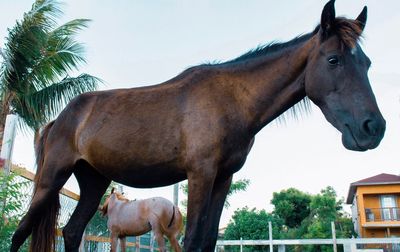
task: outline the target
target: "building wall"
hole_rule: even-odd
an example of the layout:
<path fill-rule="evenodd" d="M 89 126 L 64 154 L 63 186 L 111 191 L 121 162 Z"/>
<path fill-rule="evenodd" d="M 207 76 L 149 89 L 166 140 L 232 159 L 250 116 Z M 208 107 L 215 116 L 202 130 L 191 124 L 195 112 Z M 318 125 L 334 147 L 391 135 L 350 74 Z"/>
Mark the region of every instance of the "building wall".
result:
<path fill-rule="evenodd" d="M 380 200 L 379 196 L 387 194 L 393 195 L 397 195 L 397 205 L 400 206 L 400 185 L 391 185 L 380 185 L 358 186 L 356 191 L 355 200 L 356 207 L 357 211 L 357 222 L 356 226 L 358 226 L 360 236 L 365 238 L 370 237 L 388 237 L 388 232 L 390 232 L 390 236 L 400 236 L 400 228 L 396 227 L 390 227 L 389 229 L 384 225 L 400 225 L 400 221 L 379 221 L 373 222 L 382 226 L 378 228 L 365 228 L 364 226 L 367 222 L 365 212 L 365 208 L 381 208 Z M 369 224 L 372 222 L 368 222 Z"/>

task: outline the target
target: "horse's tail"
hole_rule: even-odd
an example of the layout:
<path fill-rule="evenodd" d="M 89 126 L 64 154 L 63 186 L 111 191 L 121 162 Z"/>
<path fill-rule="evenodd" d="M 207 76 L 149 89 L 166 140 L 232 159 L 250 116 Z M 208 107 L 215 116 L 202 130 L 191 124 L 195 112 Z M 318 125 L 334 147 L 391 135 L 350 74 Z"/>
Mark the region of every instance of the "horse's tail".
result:
<path fill-rule="evenodd" d="M 60 208 L 59 197 L 58 193 L 49 200 L 45 207 L 40 209 L 40 214 L 36 214 L 35 217 L 36 219 L 32 229 L 32 236 L 30 248 L 31 252 L 37 251 L 44 252 L 50 252 L 55 251 L 55 244 L 56 230 L 57 220 Z M 38 190 L 38 185 L 41 179 L 43 169 L 42 169 L 45 157 L 44 151 L 49 132 L 54 123 L 54 120 L 44 127 L 41 133 L 40 137 L 35 140 L 35 146 L 36 158 L 37 170 L 34 181 L 34 198 Z"/>
<path fill-rule="evenodd" d="M 169 229 L 172 225 L 174 221 L 175 217 L 175 205 L 173 205 L 173 209 L 172 213 L 173 211 L 171 219 L 168 225 L 168 227 Z"/>
<path fill-rule="evenodd" d="M 174 205 L 173 206 L 173 213 L 171 217 L 171 219 L 168 225 L 168 229 L 169 228 L 173 227 L 178 233 L 182 230 L 183 226 L 183 218 L 181 213 L 178 207 Z"/>
<path fill-rule="evenodd" d="M 35 145 L 36 163 L 37 169 L 36 174 L 34 180 L 34 193 L 36 193 L 37 186 L 41 176 L 41 169 L 43 165 L 44 161 L 44 149 L 47 139 L 49 132 L 55 121 L 52 121 L 45 126 L 39 134 L 40 135 L 35 135 Z"/>

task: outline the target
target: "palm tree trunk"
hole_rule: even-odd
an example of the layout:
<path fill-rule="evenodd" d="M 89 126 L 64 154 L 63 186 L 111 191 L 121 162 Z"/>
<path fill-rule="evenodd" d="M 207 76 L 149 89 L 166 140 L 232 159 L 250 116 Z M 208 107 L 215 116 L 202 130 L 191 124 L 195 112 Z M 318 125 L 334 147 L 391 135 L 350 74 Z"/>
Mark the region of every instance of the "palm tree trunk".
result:
<path fill-rule="evenodd" d="M 7 114 L 3 115 L 3 113 L 1 113 L 0 118 L 0 151 L 2 147 L 4 133 L 5 125 Z"/>
<path fill-rule="evenodd" d="M 3 146 L 3 142 L 5 126 L 7 116 L 10 112 L 10 108 L 9 103 L 11 99 L 11 97 L 9 94 L 5 95 L 5 96 L 3 101 L 1 101 L 0 112 L 0 153 L 1 151 Z M 4 168 L 5 160 L 1 158 L 0 159 L 0 169 L 2 169 Z"/>

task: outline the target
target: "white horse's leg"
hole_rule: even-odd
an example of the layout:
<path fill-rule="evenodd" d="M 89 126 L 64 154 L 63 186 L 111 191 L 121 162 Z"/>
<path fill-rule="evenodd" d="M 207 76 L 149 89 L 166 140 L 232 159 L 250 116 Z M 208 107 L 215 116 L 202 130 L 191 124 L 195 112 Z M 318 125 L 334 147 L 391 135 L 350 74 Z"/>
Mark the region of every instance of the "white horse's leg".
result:
<path fill-rule="evenodd" d="M 179 245 L 178 240 L 177 242 L 176 235 L 174 234 L 170 234 L 172 235 L 168 235 L 168 238 L 171 244 L 171 245 L 175 252 L 180 252 L 182 251 L 180 246 Z"/>
<path fill-rule="evenodd" d="M 120 244 L 121 252 L 126 252 L 126 238 L 125 236 L 121 238 L 120 239 Z"/>
<path fill-rule="evenodd" d="M 117 252 L 118 236 L 116 233 L 117 232 L 112 232 L 111 235 L 111 252 Z"/>
<path fill-rule="evenodd" d="M 155 237 L 156 240 L 158 244 L 159 250 L 161 252 L 166 252 L 166 248 L 164 239 L 163 234 L 158 228 L 157 229 L 153 229 L 153 230 Z"/>

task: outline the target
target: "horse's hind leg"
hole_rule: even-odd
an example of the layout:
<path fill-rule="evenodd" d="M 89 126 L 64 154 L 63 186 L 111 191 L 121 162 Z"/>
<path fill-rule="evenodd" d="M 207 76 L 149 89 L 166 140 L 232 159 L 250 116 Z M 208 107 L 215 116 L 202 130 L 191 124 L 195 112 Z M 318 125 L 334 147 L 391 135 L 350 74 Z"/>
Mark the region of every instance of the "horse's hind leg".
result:
<path fill-rule="evenodd" d="M 155 238 L 158 244 L 159 250 L 161 252 L 166 252 L 166 248 L 164 239 L 163 234 L 160 229 L 161 228 L 153 228 L 153 233 L 154 231 Z"/>
<path fill-rule="evenodd" d="M 172 247 L 175 252 L 181 252 L 181 247 L 180 247 L 175 234 L 172 234 L 167 236 L 170 242 Z"/>
<path fill-rule="evenodd" d="M 65 245 L 65 249 L 67 252 L 78 251 L 80 243 L 85 227 L 98 208 L 102 196 L 105 192 L 110 183 L 110 180 L 101 175 L 92 167 L 84 161 L 79 161 L 76 165 L 74 172 L 80 188 L 80 198 L 78 204 L 69 221 L 63 230 L 63 233 Z"/>
<path fill-rule="evenodd" d="M 50 251 L 54 240 L 56 221 L 59 208 L 59 191 L 68 179 L 72 173 L 73 164 L 66 154 L 64 157 L 56 159 L 47 159 L 37 175 L 38 177 L 36 185 L 36 190 L 34 194 L 28 211 L 20 223 L 13 236 L 10 251 L 18 251 L 19 248 L 30 234 L 32 233 L 32 238 L 31 247 L 32 251 Z"/>

